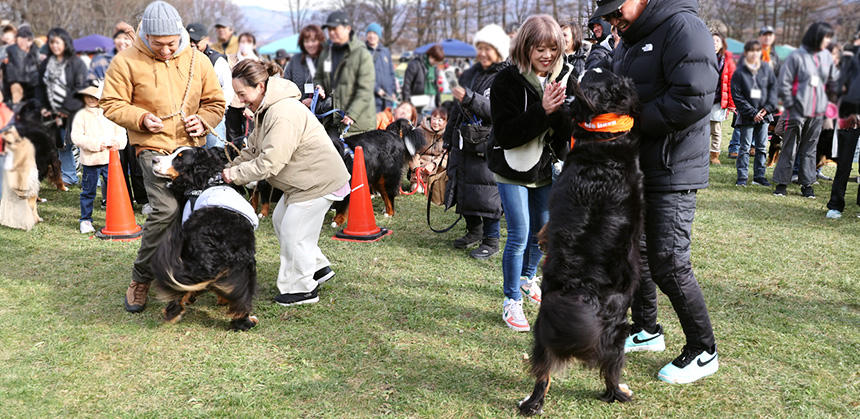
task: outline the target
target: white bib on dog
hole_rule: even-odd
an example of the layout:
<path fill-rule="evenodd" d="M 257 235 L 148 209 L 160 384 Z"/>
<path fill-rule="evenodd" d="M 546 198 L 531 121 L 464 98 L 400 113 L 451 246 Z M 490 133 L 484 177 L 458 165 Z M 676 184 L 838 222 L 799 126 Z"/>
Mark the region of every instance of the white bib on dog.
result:
<path fill-rule="evenodd" d="M 259 221 L 253 208 L 250 203 L 231 187 L 223 185 L 209 187 L 200 194 L 195 203 L 194 211 L 207 207 L 216 207 L 225 209 L 236 212 L 244 216 L 252 225 L 255 231 L 258 227 Z M 192 214 L 191 201 L 187 201 L 183 210 L 182 221 L 183 225 Z"/>

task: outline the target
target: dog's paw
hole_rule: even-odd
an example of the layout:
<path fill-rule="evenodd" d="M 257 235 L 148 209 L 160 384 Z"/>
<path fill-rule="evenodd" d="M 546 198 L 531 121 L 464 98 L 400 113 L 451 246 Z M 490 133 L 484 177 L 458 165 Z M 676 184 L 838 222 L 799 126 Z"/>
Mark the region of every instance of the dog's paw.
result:
<path fill-rule="evenodd" d="M 389 218 L 393 216 L 394 215 L 387 214 L 389 213 L 384 213 L 384 218 Z"/>
<path fill-rule="evenodd" d="M 520 416 L 528 416 L 543 415 L 542 405 L 543 407 L 543 400 L 532 400 L 531 395 L 518 402 L 518 408 Z"/>
<path fill-rule="evenodd" d="M 246 331 L 256 326 L 260 322 L 256 316 L 247 316 L 245 317 L 231 320 L 230 329 L 234 331 Z"/>

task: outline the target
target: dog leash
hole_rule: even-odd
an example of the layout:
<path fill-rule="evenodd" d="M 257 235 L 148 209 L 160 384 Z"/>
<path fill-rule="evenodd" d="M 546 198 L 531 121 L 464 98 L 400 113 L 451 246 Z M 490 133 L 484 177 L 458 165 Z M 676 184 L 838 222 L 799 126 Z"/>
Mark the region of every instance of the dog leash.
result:
<path fill-rule="evenodd" d="M 413 188 L 411 192 L 404 192 L 401 185 L 399 192 L 402 196 L 403 195 L 407 196 L 414 195 L 417 191 L 420 185 L 426 192 L 427 188 L 426 184 L 421 176 L 421 171 L 425 172 L 428 176 L 430 175 L 429 171 L 423 167 L 417 167 L 414 171 L 417 180 L 417 184 L 415 188 Z"/>

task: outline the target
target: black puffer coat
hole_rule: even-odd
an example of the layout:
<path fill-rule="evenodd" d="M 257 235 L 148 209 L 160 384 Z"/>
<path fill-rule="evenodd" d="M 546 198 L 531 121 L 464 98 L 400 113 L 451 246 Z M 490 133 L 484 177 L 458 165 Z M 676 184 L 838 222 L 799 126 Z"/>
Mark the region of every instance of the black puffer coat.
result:
<path fill-rule="evenodd" d="M 456 212 L 465 215 L 473 215 L 491 218 L 501 218 L 502 212 L 498 189 L 492 172 L 488 169 L 485 142 L 483 153 L 463 151 L 460 145 L 459 127 L 470 119 L 460 108 L 480 119 L 483 126 L 491 125 L 490 97 L 490 89 L 497 74 L 511 64 L 504 62 L 491 65 L 486 69 L 477 63 L 465 71 L 459 78 L 459 84 L 466 89 L 466 94 L 459 106 L 455 106 L 451 112 L 444 136 L 446 147 L 450 149 L 449 161 L 447 166 L 449 179 L 446 187 L 445 208 L 456 206 Z"/>
<path fill-rule="evenodd" d="M 622 33 L 622 43 L 613 52 L 612 69 L 617 74 L 631 78 L 634 82 L 642 103 L 641 112 L 636 124 L 641 134 L 640 160 L 646 192 L 665 192 L 700 189 L 708 187 L 709 163 L 709 114 L 713 103 L 718 77 L 716 58 L 713 52 L 713 41 L 709 31 L 697 15 L 697 2 L 693 0 L 651 0 L 639 18 Z"/>

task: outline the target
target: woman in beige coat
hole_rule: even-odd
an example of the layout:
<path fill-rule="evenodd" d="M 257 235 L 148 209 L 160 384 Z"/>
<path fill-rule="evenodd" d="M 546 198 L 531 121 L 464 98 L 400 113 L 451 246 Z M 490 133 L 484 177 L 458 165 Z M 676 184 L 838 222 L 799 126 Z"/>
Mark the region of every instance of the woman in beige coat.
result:
<path fill-rule="evenodd" d="M 273 76 L 277 70 L 272 63 L 265 64 L 252 60 L 242 60 L 233 69 L 233 86 L 237 96 L 254 114 L 255 127 L 248 140 L 248 145 L 221 175 L 226 182 L 242 185 L 255 181 L 266 180 L 274 187 L 285 191 L 273 211 L 272 222 L 281 247 L 280 264 L 277 282 L 280 294 L 274 298 L 276 302 L 285 306 L 319 302 L 318 286 L 334 275 L 328 261 L 317 245 L 325 214 L 333 202 L 341 200 L 349 193 L 349 173 L 323 127 L 312 113 L 300 102 L 301 92 L 293 82 Z"/>

